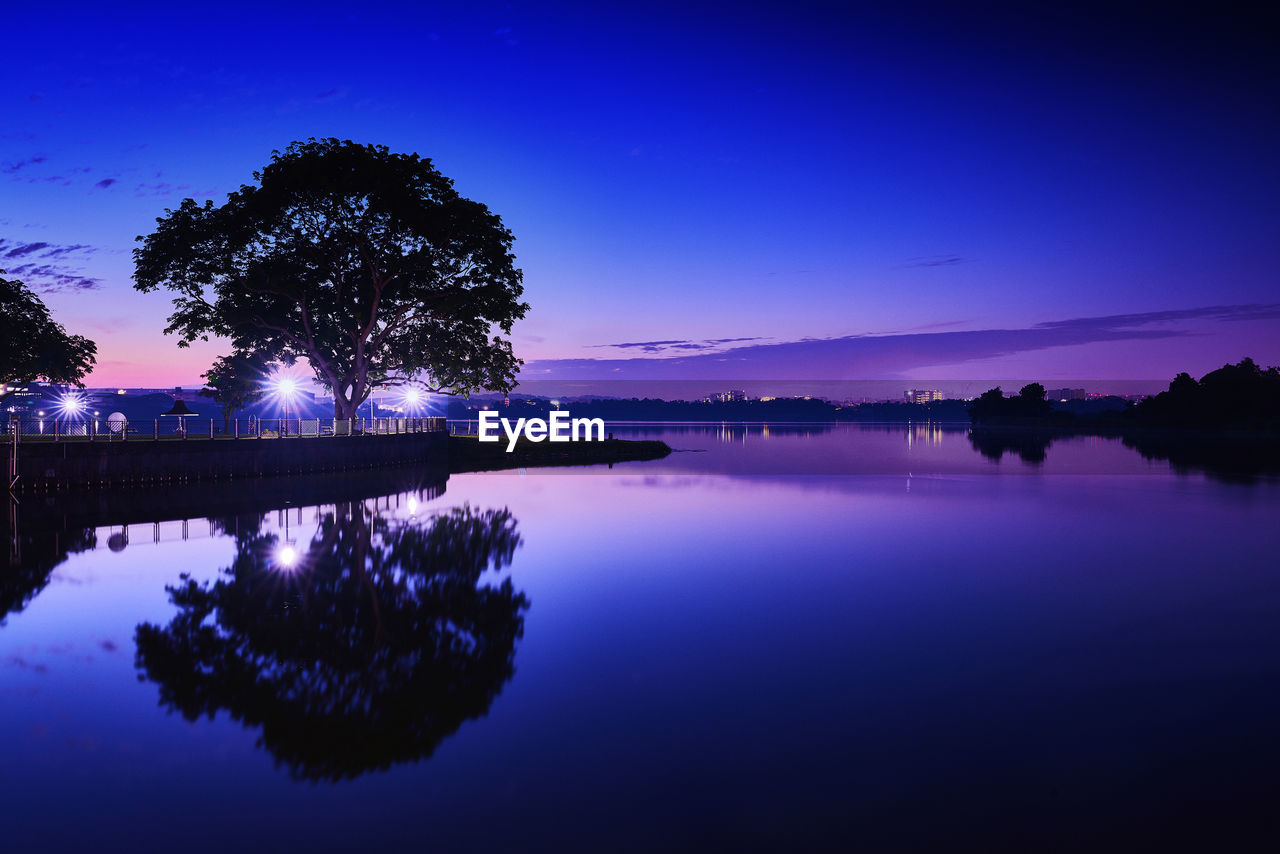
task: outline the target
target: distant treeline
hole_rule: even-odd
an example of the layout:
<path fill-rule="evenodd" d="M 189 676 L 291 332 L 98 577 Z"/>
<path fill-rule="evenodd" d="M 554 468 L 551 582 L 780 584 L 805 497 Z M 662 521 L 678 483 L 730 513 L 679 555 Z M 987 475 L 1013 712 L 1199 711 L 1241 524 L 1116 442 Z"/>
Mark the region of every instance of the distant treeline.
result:
<path fill-rule="evenodd" d="M 1185 373 L 1179 374 L 1165 391 L 1136 403 L 1114 396 L 1084 400 L 1048 401 L 1044 385 L 1032 382 L 1010 397 L 997 386 L 972 401 L 953 399 L 925 403 L 883 402 L 843 405 L 819 399 L 791 398 L 736 401 L 671 401 L 651 398 L 613 399 L 603 398 L 557 402 L 537 397 L 516 397 L 505 403 L 500 399 L 452 399 L 448 406 L 448 418 L 473 419 L 485 408 L 508 418 L 545 418 L 552 409 L 569 409 L 575 417 L 601 418 L 610 423 L 627 421 L 809 423 L 852 422 L 966 422 L 981 426 L 1011 426 L 1090 429 L 1165 428 L 1280 430 L 1280 368 L 1263 369 L 1248 358 L 1210 373 L 1197 381 Z"/>
<path fill-rule="evenodd" d="M 1024 386 L 1017 395 L 1006 397 L 999 387 L 986 391 L 971 404 L 969 416 L 973 425 L 994 426 L 1154 428 L 1183 428 L 1221 430 L 1280 430 L 1280 368 L 1263 369 L 1249 357 L 1240 362 L 1211 372 L 1197 381 L 1185 372 L 1177 375 L 1167 390 L 1133 405 L 1098 412 L 1074 411 L 1055 407 L 1045 400 L 1045 388 L 1037 382 Z"/>
<path fill-rule="evenodd" d="M 944 400 L 921 404 L 890 402 L 844 406 L 817 399 L 788 398 L 723 402 L 691 401 L 670 401 L 658 399 L 595 399 L 552 404 L 549 400 L 538 398 L 512 399 L 508 406 L 499 401 L 474 400 L 450 402 L 449 418 L 475 418 L 481 409 L 497 410 L 503 417 L 544 417 L 551 409 L 568 409 L 574 417 L 603 418 L 606 422 L 645 421 L 668 421 L 851 422 L 968 421 L 968 401 Z"/>

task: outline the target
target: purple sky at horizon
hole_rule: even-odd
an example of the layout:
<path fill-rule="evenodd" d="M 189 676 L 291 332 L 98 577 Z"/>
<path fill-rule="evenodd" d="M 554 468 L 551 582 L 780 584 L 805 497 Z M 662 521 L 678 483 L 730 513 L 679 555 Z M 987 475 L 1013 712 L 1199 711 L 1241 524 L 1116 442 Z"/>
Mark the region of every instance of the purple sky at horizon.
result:
<path fill-rule="evenodd" d="M 131 290 L 132 240 L 184 197 L 220 199 L 292 140 L 331 135 L 428 155 L 465 195 L 488 203 L 513 231 L 532 309 L 512 335 L 528 379 L 957 379 L 982 377 L 1166 379 L 1182 369 L 1198 375 L 1245 356 L 1280 364 L 1280 164 L 1275 159 L 1280 123 L 1274 22 L 1223 6 L 1189 17 L 1131 11 L 932 4 L 646 4 L 625 9 L 586 4 L 395 4 L 260 6 L 230 4 L 211 9 L 74 7 L 56 16 L 35 7 L 11 10 L 5 127 L 0 130 L 0 268 L 38 289 L 61 323 L 100 345 L 92 386 L 190 386 L 225 347 L 215 342 L 182 350 L 163 333 L 169 297 Z"/>

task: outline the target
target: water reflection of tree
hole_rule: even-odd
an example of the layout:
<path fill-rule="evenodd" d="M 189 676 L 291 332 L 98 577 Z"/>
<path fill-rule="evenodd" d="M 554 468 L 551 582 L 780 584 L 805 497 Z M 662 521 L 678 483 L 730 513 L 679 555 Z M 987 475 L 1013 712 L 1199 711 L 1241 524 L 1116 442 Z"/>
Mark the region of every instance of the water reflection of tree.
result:
<path fill-rule="evenodd" d="M 72 554 L 93 549 L 97 543 L 96 530 L 89 528 L 15 535 L 7 525 L 3 532 L 4 547 L 11 553 L 8 565 L 0 565 L 0 625 L 4 624 L 10 614 L 21 612 L 49 583 L 53 570 Z"/>
<path fill-rule="evenodd" d="M 1053 435 L 1039 431 L 1015 429 L 1007 430 L 996 430 L 974 429 L 969 432 L 970 444 L 982 455 L 994 461 L 1000 461 L 1005 453 L 1016 453 L 1024 462 L 1039 465 L 1047 459 L 1047 450 L 1053 440 Z"/>
<path fill-rule="evenodd" d="M 1123 437 L 1123 445 L 1136 451 L 1148 460 L 1167 460 L 1174 471 L 1183 474 L 1202 471 L 1211 478 L 1228 482 L 1249 483 L 1264 477 L 1280 476 L 1280 443 L 1270 436 L 1230 435 L 1201 435 L 1153 431 L 1136 433 Z"/>
<path fill-rule="evenodd" d="M 166 627 L 143 623 L 136 631 L 137 667 L 160 686 L 161 702 L 191 720 L 223 710 L 248 726 L 261 727 L 260 743 L 298 778 L 337 780 L 430 756 L 438 744 L 468 720 L 483 715 L 514 672 L 515 643 L 522 635 L 528 600 L 508 579 L 483 583 L 486 572 L 507 567 L 521 539 L 509 511 L 456 509 L 420 525 L 391 522 L 370 514 L 359 503 L 342 506 L 324 519 L 310 545 L 291 554 L 275 534 L 240 538 L 234 563 L 209 584 L 188 579 L 168 591 L 179 612 Z"/>

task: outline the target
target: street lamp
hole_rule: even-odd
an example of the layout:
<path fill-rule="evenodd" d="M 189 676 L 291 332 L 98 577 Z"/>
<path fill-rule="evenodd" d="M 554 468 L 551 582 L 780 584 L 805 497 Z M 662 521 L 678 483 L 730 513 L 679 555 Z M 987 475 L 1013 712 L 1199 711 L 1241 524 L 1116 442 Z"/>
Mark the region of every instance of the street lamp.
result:
<path fill-rule="evenodd" d="M 284 416 L 281 429 L 281 436 L 287 436 L 288 405 L 290 400 L 297 391 L 298 387 L 296 380 L 288 376 L 277 376 L 272 382 L 273 390 L 283 404 Z"/>

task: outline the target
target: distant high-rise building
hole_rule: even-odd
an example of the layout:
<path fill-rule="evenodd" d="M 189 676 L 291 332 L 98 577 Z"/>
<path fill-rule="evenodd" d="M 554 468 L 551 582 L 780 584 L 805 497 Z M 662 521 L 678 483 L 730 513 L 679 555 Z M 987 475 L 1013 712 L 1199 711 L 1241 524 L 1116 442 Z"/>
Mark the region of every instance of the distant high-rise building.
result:
<path fill-rule="evenodd" d="M 1081 388 L 1062 388 L 1058 389 L 1047 389 L 1045 395 L 1046 400 L 1051 401 L 1085 400 L 1088 396 L 1085 389 Z"/>
<path fill-rule="evenodd" d="M 721 392 L 713 394 L 708 398 L 703 399 L 709 402 L 740 402 L 748 400 L 745 390 L 731 389 L 726 392 Z"/>
<path fill-rule="evenodd" d="M 945 395 L 941 390 L 933 389 L 914 389 L 904 392 L 905 401 L 909 403 L 925 403 L 936 401 L 945 400 Z"/>

